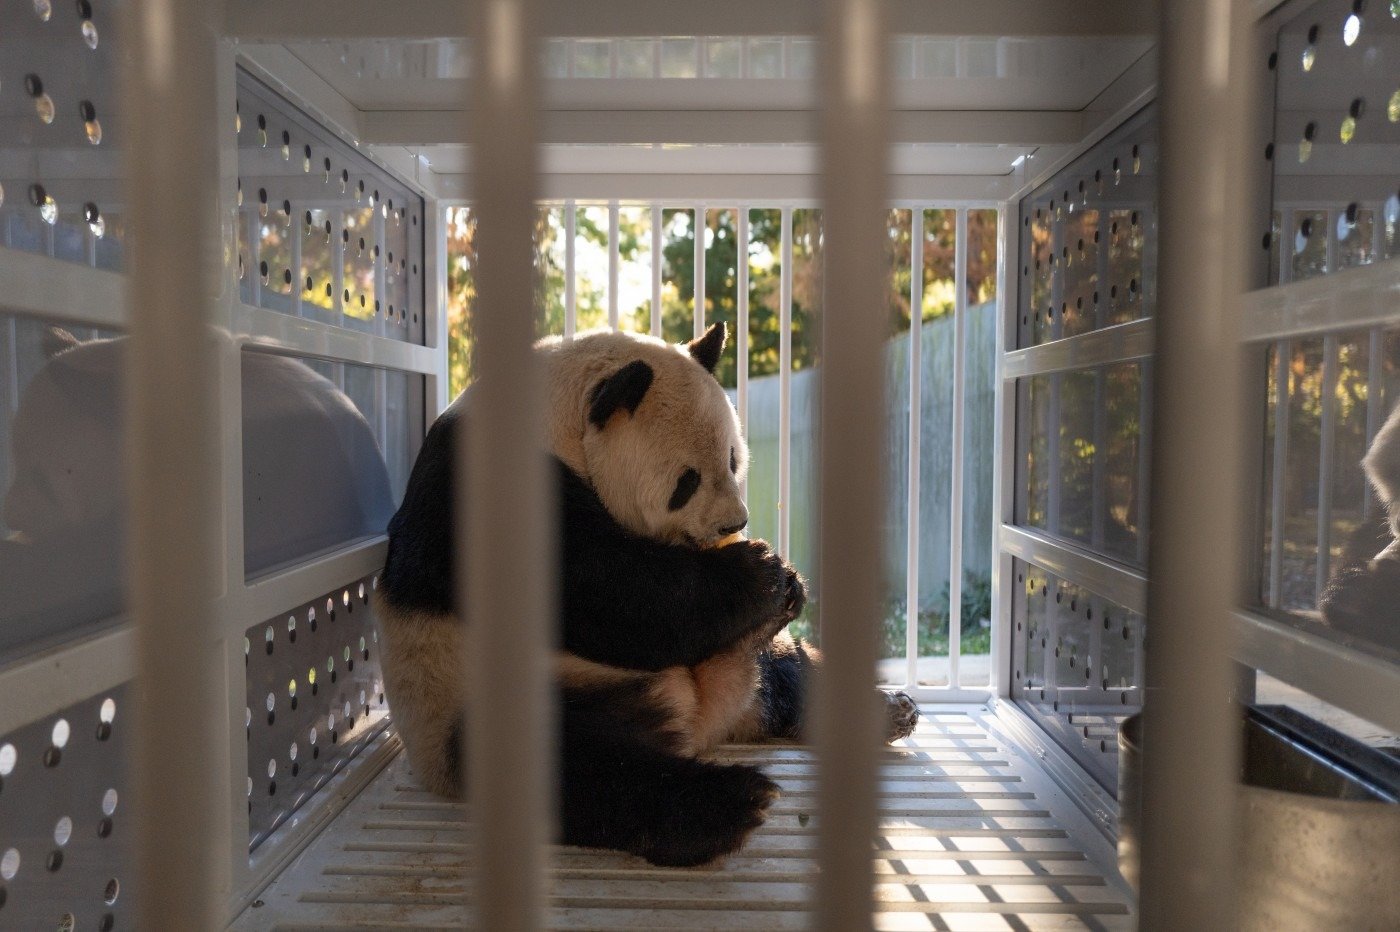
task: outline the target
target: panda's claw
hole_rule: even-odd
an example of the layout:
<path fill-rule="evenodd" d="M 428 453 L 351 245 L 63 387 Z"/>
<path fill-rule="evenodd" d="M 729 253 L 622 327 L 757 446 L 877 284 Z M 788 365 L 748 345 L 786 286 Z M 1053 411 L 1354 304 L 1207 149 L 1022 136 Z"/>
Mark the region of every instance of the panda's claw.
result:
<path fill-rule="evenodd" d="M 785 598 L 783 616 L 788 622 L 796 619 L 804 609 L 806 601 L 806 592 L 805 583 L 801 576 L 795 569 L 788 566 L 785 583 Z"/>

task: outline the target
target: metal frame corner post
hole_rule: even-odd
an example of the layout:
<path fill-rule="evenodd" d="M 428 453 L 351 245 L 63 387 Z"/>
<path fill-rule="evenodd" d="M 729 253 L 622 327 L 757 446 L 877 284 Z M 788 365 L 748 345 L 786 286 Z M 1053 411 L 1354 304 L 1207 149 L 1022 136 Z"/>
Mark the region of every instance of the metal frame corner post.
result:
<path fill-rule="evenodd" d="M 131 143 L 126 156 L 132 258 L 130 332 L 125 369 L 129 431 L 126 461 L 130 524 L 130 607 L 137 638 L 135 791 L 138 925 L 144 928 L 195 929 L 221 926 L 231 878 L 226 858 L 229 847 L 226 680 L 216 609 L 222 578 L 218 336 L 213 328 L 224 268 L 219 231 L 219 120 L 215 20 L 218 4 L 151 0 L 125 7 L 130 46 L 123 75 L 123 102 Z"/>
<path fill-rule="evenodd" d="M 1238 305 L 1246 279 L 1246 207 L 1251 190 L 1248 121 L 1253 76 L 1250 7 L 1235 0 L 1164 0 L 1161 12 L 1162 207 L 1160 231 L 1160 313 L 1157 317 L 1150 515 L 1152 529 L 1148 607 L 1153 646 L 1147 657 L 1148 694 L 1145 709 L 1141 926 L 1145 930 L 1233 928 L 1232 877 L 1239 724 L 1230 701 L 1232 679 L 1227 622 L 1238 594 L 1237 541 L 1242 522 L 1240 494 L 1245 369 L 1238 339 Z"/>

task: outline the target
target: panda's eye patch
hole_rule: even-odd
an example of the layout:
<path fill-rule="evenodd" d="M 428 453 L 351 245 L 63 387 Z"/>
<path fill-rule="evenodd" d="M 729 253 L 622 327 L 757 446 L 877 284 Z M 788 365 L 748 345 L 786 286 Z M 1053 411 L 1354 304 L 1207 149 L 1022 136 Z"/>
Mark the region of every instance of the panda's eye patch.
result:
<path fill-rule="evenodd" d="M 731 446 L 730 455 L 730 469 L 732 474 L 737 474 L 737 468 L 738 464 L 735 449 Z"/>
<path fill-rule="evenodd" d="M 668 504 L 668 509 L 674 511 L 684 507 L 699 488 L 701 476 L 695 469 L 686 469 L 679 478 L 675 489 Z"/>

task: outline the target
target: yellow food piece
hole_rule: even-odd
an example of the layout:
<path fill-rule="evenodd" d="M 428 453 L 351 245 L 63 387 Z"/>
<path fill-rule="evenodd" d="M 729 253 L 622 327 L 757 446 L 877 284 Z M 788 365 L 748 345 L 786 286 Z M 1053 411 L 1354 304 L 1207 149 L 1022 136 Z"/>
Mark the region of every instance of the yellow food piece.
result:
<path fill-rule="evenodd" d="M 717 549 L 743 540 L 742 534 L 737 532 L 717 540 L 713 545 L 713 548 Z"/>

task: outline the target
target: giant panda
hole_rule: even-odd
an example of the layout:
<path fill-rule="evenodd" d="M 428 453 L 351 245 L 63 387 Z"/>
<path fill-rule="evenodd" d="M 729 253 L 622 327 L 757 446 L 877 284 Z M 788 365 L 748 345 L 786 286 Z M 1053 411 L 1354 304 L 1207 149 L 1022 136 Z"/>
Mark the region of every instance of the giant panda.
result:
<path fill-rule="evenodd" d="M 720 322 L 691 344 L 671 345 L 646 335 L 600 332 L 537 344 L 548 374 L 548 440 L 557 475 L 561 511 L 559 551 L 562 649 L 554 661 L 562 728 L 559 774 L 561 839 L 566 844 L 619 849 L 664 865 L 697 865 L 739 848 L 777 794 L 777 786 L 754 767 L 708 763 L 699 755 L 725 740 L 799 739 L 803 733 L 807 684 L 818 661 L 817 651 L 783 631 L 805 604 L 803 579 L 762 541 L 744 540 L 715 547 L 746 526 L 748 515 L 739 490 L 748 458 L 735 411 L 713 373 L 727 336 Z M 453 435 L 470 407 L 470 390 L 455 400 L 431 428 L 417 459 L 402 506 L 390 522 L 387 561 L 376 595 L 383 647 L 381 659 L 391 712 L 418 780 L 433 793 L 459 795 L 466 629 L 453 613 L 452 491 Z M 909 735 L 919 715 L 909 696 L 877 694 L 888 710 L 890 740 Z"/>

